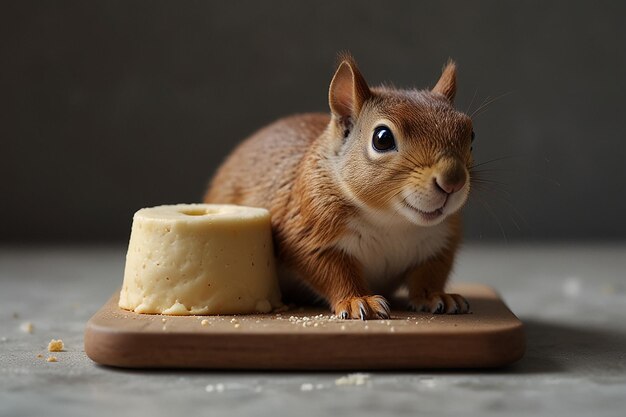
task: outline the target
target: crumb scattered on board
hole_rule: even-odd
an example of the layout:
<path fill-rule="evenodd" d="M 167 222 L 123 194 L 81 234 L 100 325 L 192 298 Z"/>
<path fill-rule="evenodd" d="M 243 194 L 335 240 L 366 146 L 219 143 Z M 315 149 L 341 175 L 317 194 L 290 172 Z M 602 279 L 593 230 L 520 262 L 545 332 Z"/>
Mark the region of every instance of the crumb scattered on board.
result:
<path fill-rule="evenodd" d="M 54 356 L 50 356 L 45 360 L 48 362 L 56 362 L 58 361 L 56 357 Z"/>
<path fill-rule="evenodd" d="M 64 350 L 64 344 L 62 340 L 60 339 L 53 339 L 49 342 L 48 347 L 48 351 L 51 352 L 60 352 Z"/>
<path fill-rule="evenodd" d="M 250 330 L 249 324 L 255 324 L 265 328 L 277 323 L 293 326 L 306 331 L 326 329 L 345 331 L 385 331 L 391 333 L 401 332 L 407 325 L 421 325 L 429 323 L 436 318 L 427 316 L 417 317 L 411 316 L 394 318 L 393 320 L 387 319 L 364 321 L 345 321 L 332 314 L 290 315 L 285 315 L 281 313 L 276 313 L 269 315 L 265 315 L 262 320 L 257 316 L 250 317 L 240 316 L 234 317 L 230 315 L 194 316 L 200 326 L 207 327 L 217 325 L 221 327 L 225 324 L 230 324 L 230 330 Z M 161 321 L 163 331 L 169 330 L 171 319 L 159 317 L 155 321 Z"/>
<path fill-rule="evenodd" d="M 27 333 L 32 334 L 34 330 L 34 325 L 30 322 L 25 322 L 20 325 L 20 330 L 23 332 Z"/>

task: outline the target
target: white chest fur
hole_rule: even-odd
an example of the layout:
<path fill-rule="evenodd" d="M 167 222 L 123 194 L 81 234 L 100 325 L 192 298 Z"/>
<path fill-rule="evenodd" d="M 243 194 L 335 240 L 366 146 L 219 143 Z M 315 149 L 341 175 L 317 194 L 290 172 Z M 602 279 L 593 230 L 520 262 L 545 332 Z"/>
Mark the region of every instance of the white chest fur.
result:
<path fill-rule="evenodd" d="M 356 258 L 362 265 L 364 276 L 373 291 L 378 292 L 385 292 L 398 284 L 398 279 L 407 269 L 424 261 L 438 252 L 446 246 L 450 232 L 450 227 L 445 221 L 435 226 L 429 227 L 416 226 L 403 221 L 384 224 L 379 224 L 359 218 L 351 220 L 348 226 L 348 232 L 337 242 L 337 247 Z"/>

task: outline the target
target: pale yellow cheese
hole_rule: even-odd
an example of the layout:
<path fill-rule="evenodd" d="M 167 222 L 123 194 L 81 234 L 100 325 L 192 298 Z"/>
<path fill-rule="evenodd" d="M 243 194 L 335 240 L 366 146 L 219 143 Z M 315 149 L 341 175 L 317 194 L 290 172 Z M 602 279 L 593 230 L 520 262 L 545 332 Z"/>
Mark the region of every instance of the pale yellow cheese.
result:
<path fill-rule="evenodd" d="M 141 209 L 134 215 L 119 306 L 140 313 L 178 315 L 233 314 L 268 312 L 281 305 L 272 242 L 269 212 L 264 209 L 230 205 L 181 204 Z"/>

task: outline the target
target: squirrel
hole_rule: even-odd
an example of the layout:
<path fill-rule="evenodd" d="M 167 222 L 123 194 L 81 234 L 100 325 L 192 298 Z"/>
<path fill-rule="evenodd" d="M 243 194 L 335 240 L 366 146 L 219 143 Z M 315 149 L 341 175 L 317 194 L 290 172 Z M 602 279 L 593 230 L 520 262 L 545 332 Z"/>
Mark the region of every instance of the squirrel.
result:
<path fill-rule="evenodd" d="M 470 306 L 462 295 L 446 293 L 444 289 L 461 239 L 461 219 L 459 211 L 466 202 L 470 188 L 471 146 L 474 136 L 471 118 L 453 107 L 456 90 L 456 64 L 449 60 L 435 86 L 429 90 L 405 90 L 385 86 L 370 88 L 351 55 L 341 55 L 329 88 L 330 115 L 313 113 L 296 115 L 281 119 L 259 130 L 237 147 L 216 172 L 203 200 L 207 203 L 228 203 L 267 208 L 270 212 L 282 292 L 288 293 L 301 284 L 326 301 L 335 315 L 343 319 L 387 319 L 391 314 L 386 298 L 406 282 L 409 309 L 437 314 L 468 313 Z"/>

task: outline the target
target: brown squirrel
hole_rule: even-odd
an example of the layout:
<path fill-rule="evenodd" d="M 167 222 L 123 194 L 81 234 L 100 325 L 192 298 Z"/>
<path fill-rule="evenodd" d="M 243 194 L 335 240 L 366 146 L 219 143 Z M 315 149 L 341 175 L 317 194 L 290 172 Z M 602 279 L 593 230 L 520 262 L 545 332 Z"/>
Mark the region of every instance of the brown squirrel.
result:
<path fill-rule="evenodd" d="M 410 309 L 435 313 L 465 313 L 469 311 L 469 303 L 461 295 L 444 293 L 444 289 L 461 237 L 460 209 L 467 199 L 470 187 L 469 168 L 472 164 L 471 145 L 474 136 L 471 118 L 453 108 L 456 89 L 456 67 L 453 61 L 448 62 L 434 88 L 430 90 L 404 90 L 387 87 L 369 88 L 351 55 L 343 55 L 328 91 L 331 114 L 301 114 L 281 119 L 259 130 L 236 148 L 216 173 L 203 200 L 208 203 L 228 203 L 268 208 L 270 212 L 283 292 L 289 294 L 294 283 L 303 283 L 327 301 L 334 313 L 341 318 L 389 318 L 390 308 L 383 295 L 389 295 L 403 283 L 408 284 Z"/>

